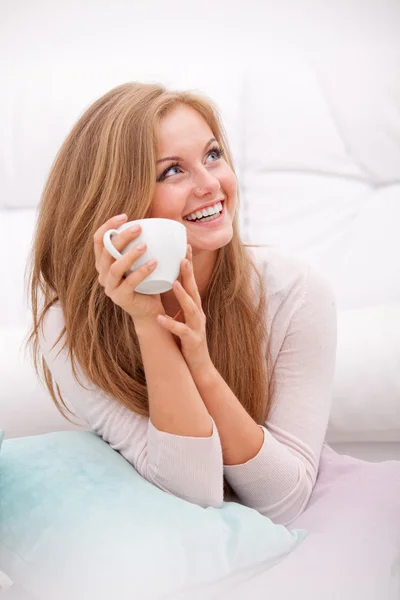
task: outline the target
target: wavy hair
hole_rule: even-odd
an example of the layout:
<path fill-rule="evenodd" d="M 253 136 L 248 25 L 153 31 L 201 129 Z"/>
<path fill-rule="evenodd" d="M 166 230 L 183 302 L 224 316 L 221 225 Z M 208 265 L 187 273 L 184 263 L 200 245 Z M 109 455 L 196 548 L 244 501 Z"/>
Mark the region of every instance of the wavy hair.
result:
<path fill-rule="evenodd" d="M 195 91 L 170 91 L 161 85 L 130 82 L 114 88 L 98 99 L 84 111 L 66 138 L 56 156 L 42 193 L 28 264 L 29 280 L 27 286 L 34 322 L 25 347 L 31 347 L 35 371 L 47 388 L 57 408 L 66 419 L 71 422 L 64 409 L 72 415 L 40 352 L 39 329 L 49 308 L 56 303 L 61 304 L 65 325 L 56 343 L 64 336 L 75 380 L 81 385 L 74 364 L 75 359 L 86 377 L 105 392 L 137 414 L 149 417 L 149 403 L 141 352 L 133 321 L 123 309 L 113 303 L 99 283 L 94 259 L 93 236 L 97 229 L 112 216 L 125 212 L 129 221 L 148 217 L 155 189 L 158 130 L 160 119 L 181 102 L 199 111 L 223 149 L 225 159 L 235 173 L 226 133 L 216 106 L 207 96 Z M 239 235 L 236 209 L 231 242 L 217 250 L 215 265 L 203 300 L 209 353 L 214 365 L 246 410 L 258 424 L 264 424 L 271 405 L 268 338 L 266 330 L 266 297 L 262 278 Z M 256 276 L 257 286 L 253 286 L 252 269 Z M 230 486 L 225 482 L 225 492 L 229 494 Z M 238 208 L 240 203 L 238 187 Z"/>

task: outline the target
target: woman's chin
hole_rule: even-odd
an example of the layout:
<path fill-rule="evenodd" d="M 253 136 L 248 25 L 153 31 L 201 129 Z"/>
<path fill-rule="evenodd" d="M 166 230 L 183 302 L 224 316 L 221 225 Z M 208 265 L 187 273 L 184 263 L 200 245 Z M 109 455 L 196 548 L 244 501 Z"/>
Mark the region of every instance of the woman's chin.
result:
<path fill-rule="evenodd" d="M 218 249 L 229 244 L 232 239 L 233 235 L 233 230 L 231 227 L 230 231 L 225 231 L 218 235 L 214 234 L 206 239 L 203 237 L 200 239 L 192 235 L 193 236 L 188 235 L 188 242 L 192 247 L 194 253 L 195 250 L 212 251 L 218 250 Z"/>

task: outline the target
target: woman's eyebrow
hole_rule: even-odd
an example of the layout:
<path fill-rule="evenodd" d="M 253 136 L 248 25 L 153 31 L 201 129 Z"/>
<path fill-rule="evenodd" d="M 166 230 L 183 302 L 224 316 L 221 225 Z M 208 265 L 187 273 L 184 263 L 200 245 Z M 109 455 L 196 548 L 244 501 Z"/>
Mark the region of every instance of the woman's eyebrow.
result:
<path fill-rule="evenodd" d="M 158 164 L 165 161 L 174 160 L 184 160 L 180 157 L 178 156 L 170 156 L 156 161 L 156 164 Z M 216 142 L 217 141 L 213 136 L 207 143 L 204 149 L 204 152 L 212 142 Z"/>

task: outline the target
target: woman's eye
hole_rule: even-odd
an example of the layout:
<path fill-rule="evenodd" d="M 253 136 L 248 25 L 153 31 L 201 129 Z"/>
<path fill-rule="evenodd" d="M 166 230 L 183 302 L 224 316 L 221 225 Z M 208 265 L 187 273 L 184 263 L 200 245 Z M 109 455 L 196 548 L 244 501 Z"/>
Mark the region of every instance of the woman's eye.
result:
<path fill-rule="evenodd" d="M 164 171 L 161 175 L 157 181 L 162 181 L 171 170 L 174 169 L 179 168 L 180 170 L 180 165 L 178 164 L 173 164 Z M 223 150 L 218 148 L 213 148 L 208 152 L 208 156 L 209 156 L 214 153 L 217 157 L 216 160 L 217 160 L 222 157 L 223 153 Z"/>
<path fill-rule="evenodd" d="M 213 153 L 216 154 L 217 158 L 217 160 L 222 157 L 223 153 L 223 150 L 218 148 L 213 148 L 209 151 L 208 156 Z"/>
<path fill-rule="evenodd" d="M 179 165 L 174 165 L 172 166 L 164 173 L 167 174 L 171 171 L 173 170 L 171 169 L 176 169 L 180 168 Z"/>
<path fill-rule="evenodd" d="M 178 164 L 174 164 L 167 168 L 160 176 L 157 181 L 162 181 L 168 174 L 172 169 L 180 168 Z"/>

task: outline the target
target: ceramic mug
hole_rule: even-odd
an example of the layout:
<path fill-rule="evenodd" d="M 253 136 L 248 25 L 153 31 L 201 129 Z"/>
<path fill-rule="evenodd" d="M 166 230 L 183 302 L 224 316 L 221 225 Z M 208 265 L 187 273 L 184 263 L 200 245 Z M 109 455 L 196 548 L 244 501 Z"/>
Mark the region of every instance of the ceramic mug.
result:
<path fill-rule="evenodd" d="M 187 231 L 185 226 L 177 221 L 163 218 L 146 218 L 127 222 L 116 229 L 110 229 L 106 231 L 103 237 L 104 246 L 113 257 L 118 259 L 133 247 L 143 241 L 147 246 L 145 252 L 136 260 L 125 274 L 127 276 L 151 259 L 157 259 L 157 267 L 135 288 L 136 292 L 149 295 L 163 293 L 172 289 L 174 281 L 180 276 L 180 266 L 187 253 Z M 126 245 L 121 254 L 113 245 L 112 238 L 127 228 L 131 228 L 134 224 L 139 224 L 141 228 L 140 234 Z"/>

